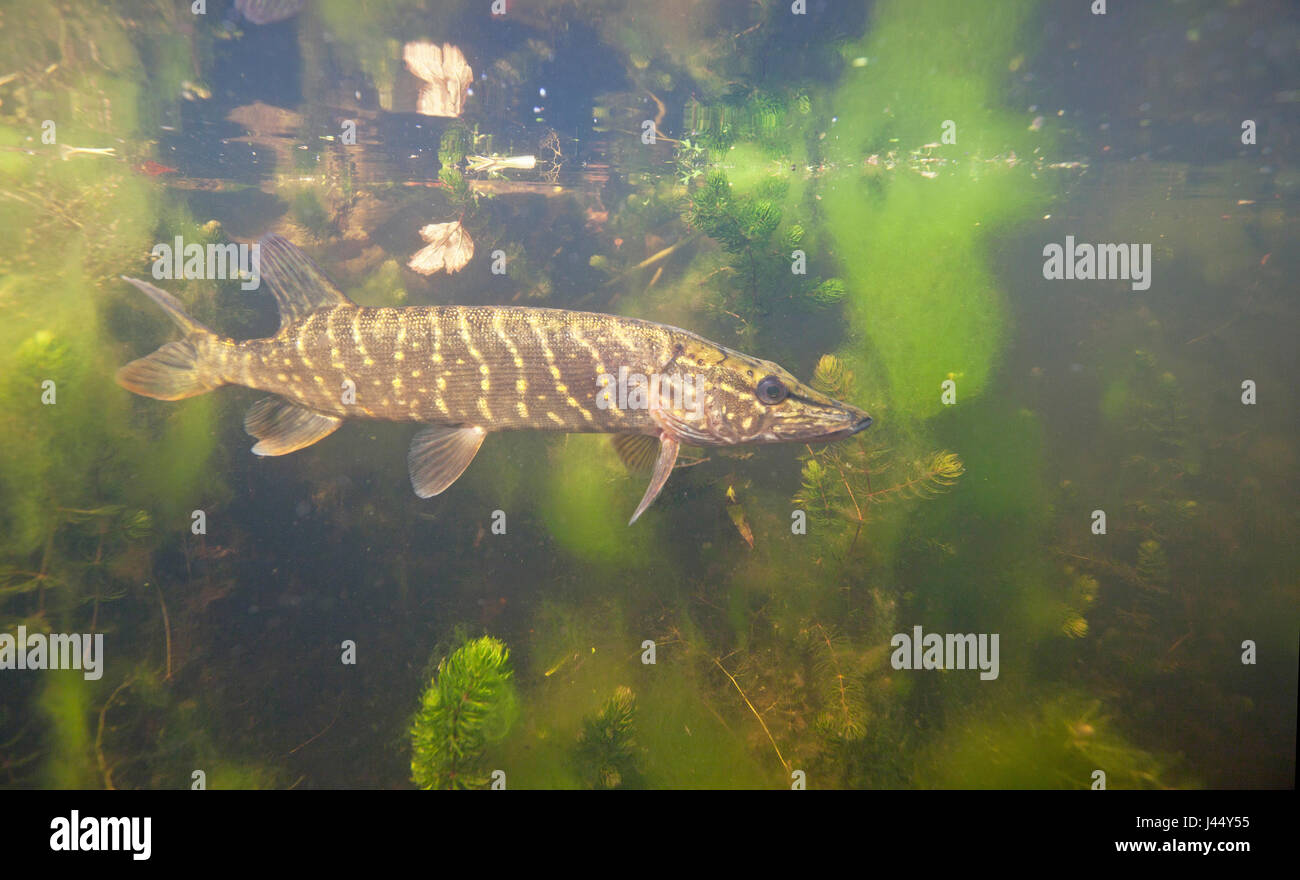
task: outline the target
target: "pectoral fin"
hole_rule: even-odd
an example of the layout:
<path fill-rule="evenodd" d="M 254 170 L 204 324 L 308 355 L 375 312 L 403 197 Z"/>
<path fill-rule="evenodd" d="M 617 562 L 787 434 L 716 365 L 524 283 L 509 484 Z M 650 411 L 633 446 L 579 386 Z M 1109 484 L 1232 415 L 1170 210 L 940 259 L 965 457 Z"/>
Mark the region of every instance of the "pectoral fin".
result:
<path fill-rule="evenodd" d="M 424 428 L 413 438 L 408 455 L 408 466 L 414 491 L 420 498 L 428 498 L 440 494 L 453 484 L 470 464 L 480 447 L 486 434 L 483 428 L 431 425 Z"/>
<path fill-rule="evenodd" d="M 655 463 L 650 483 L 629 523 L 630 527 L 639 517 L 653 502 L 659 494 L 671 473 L 680 448 L 680 442 L 669 435 L 665 434 L 660 437 L 660 447 L 658 457 Z"/>
<path fill-rule="evenodd" d="M 659 452 L 658 436 L 646 434 L 613 434 L 612 443 L 622 462 L 630 470 L 636 472 L 651 470 Z"/>
<path fill-rule="evenodd" d="M 335 431 L 343 423 L 341 418 L 320 413 L 292 403 L 282 398 L 272 396 L 257 401 L 247 412 L 245 418 L 245 431 L 259 440 L 252 449 L 252 453 L 262 456 L 275 456 L 287 454 L 315 443 Z"/>

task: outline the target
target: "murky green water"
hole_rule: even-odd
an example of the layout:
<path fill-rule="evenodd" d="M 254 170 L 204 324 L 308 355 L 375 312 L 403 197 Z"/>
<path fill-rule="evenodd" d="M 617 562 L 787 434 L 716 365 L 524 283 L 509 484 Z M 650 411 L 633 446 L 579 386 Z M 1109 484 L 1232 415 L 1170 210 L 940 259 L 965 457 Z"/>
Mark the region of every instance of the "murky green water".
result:
<path fill-rule="evenodd" d="M 0 771 L 3 786 L 96 788 L 505 786 L 510 787 L 1284 787 L 1294 785 L 1297 678 L 1295 299 L 1300 16 L 1285 2 L 1115 4 L 1102 16 L 1083 3 L 934 1 L 861 3 L 625 2 L 453 2 L 315 0 L 190 8 L 144 2 L 0 5 L 0 631 Z M 273 231 L 296 243 L 363 306 L 518 305 L 605 312 L 673 324 L 778 364 L 875 417 L 870 430 L 835 444 L 688 448 L 654 507 L 628 528 L 647 478 L 625 471 L 604 435 L 494 433 L 459 482 L 432 500 L 414 497 L 405 467 L 410 424 L 352 420 L 324 441 L 285 457 L 255 458 L 241 416 L 260 393 L 234 387 L 170 404 L 134 396 L 113 382 L 115 369 L 178 337 L 159 310 L 118 278 L 149 277 L 158 245 L 250 243 Z M 239 340 L 275 333 L 275 303 L 232 279 L 157 280 L 198 320 Z M 103 634 L 98 670 L 16 669 L 20 634 Z M 1047 246 L 1126 245 L 1124 277 L 1047 279 Z M 965 659 L 910 651 L 916 630 L 986 650 Z M 439 225 L 472 243 L 472 259 L 422 229 Z"/>

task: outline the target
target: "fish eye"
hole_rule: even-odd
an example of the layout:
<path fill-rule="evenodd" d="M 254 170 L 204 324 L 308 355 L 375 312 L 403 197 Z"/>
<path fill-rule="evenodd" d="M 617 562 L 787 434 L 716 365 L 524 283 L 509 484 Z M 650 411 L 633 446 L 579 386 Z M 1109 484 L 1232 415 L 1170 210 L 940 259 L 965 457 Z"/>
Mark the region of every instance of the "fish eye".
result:
<path fill-rule="evenodd" d="M 770 375 L 760 380 L 756 388 L 756 395 L 760 402 L 769 405 L 775 405 L 784 401 L 789 396 L 789 389 L 775 376 Z"/>

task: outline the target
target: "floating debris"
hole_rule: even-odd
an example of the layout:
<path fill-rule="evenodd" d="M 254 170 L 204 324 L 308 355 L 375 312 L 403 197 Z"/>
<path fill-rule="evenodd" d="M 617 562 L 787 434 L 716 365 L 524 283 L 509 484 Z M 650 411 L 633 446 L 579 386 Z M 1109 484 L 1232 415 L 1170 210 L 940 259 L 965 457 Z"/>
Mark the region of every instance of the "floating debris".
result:
<path fill-rule="evenodd" d="M 115 148 L 111 147 L 105 148 L 95 148 L 77 147 L 63 144 L 59 144 L 59 148 L 60 158 L 66 161 L 76 155 L 98 155 L 116 158 Z"/>
<path fill-rule="evenodd" d="M 212 95 L 211 91 L 207 86 L 202 83 L 198 83 L 188 80 L 181 82 L 181 95 L 185 100 L 193 102 L 210 99 Z"/>
<path fill-rule="evenodd" d="M 530 170 L 536 167 L 536 157 L 531 155 L 507 157 L 495 155 L 488 156 L 471 155 L 466 157 L 469 171 L 476 172 L 497 173 L 507 169 Z"/>
<path fill-rule="evenodd" d="M 234 9 L 250 23 L 258 25 L 264 25 L 283 21 L 296 15 L 305 5 L 305 0 L 236 0 Z"/>
<path fill-rule="evenodd" d="M 430 275 L 443 270 L 449 273 L 457 272 L 469 263 L 474 253 L 474 245 L 471 237 L 459 221 L 427 225 L 420 230 L 421 237 L 429 244 L 413 255 L 407 265 L 421 275 Z"/>
<path fill-rule="evenodd" d="M 464 99 L 473 80 L 473 73 L 462 51 L 457 47 L 450 44 L 437 45 L 427 42 L 420 41 L 405 44 L 403 56 L 407 69 L 424 83 L 420 89 L 416 104 L 416 112 L 429 116 L 458 117 L 462 112 Z"/>

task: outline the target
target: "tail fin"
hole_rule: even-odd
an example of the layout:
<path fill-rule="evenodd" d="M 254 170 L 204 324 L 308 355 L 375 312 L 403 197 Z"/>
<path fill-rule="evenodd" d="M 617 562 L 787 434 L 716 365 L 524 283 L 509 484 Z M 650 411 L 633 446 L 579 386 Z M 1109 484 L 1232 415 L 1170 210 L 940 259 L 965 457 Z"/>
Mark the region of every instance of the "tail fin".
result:
<path fill-rule="evenodd" d="M 203 338 L 214 336 L 211 330 L 188 316 L 179 301 L 168 293 L 146 282 L 123 276 L 123 279 L 147 295 L 159 305 L 186 335 L 185 339 L 168 343 L 149 355 L 131 362 L 118 370 L 115 380 L 123 387 L 137 394 L 163 400 L 176 400 L 204 393 L 225 384 L 205 369 L 200 356 L 198 344 Z"/>

